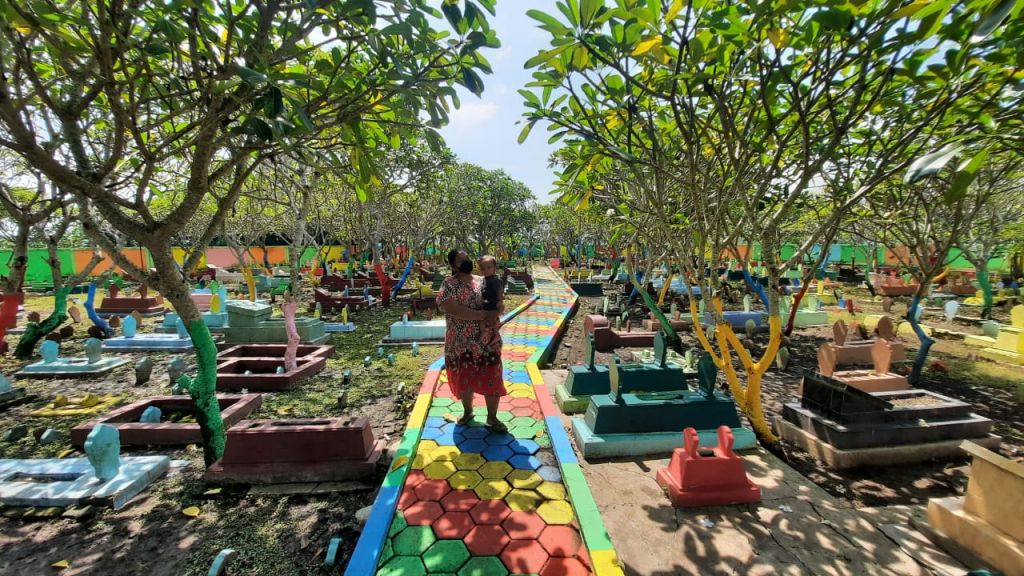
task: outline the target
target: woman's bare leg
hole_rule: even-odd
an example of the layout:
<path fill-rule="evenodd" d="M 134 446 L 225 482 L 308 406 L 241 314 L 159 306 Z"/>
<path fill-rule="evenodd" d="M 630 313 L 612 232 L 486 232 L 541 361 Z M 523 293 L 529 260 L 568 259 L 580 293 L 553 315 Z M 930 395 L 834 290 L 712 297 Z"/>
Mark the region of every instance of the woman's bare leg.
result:
<path fill-rule="evenodd" d="M 461 399 L 464 410 L 462 418 L 460 418 L 459 423 L 465 425 L 471 421 L 473 416 L 473 394 L 472 390 L 464 390 L 461 395 Z"/>
<path fill-rule="evenodd" d="M 501 397 L 497 395 L 488 395 L 484 397 L 487 409 L 487 425 L 497 431 L 507 431 L 507 427 L 497 419 L 497 410 Z"/>

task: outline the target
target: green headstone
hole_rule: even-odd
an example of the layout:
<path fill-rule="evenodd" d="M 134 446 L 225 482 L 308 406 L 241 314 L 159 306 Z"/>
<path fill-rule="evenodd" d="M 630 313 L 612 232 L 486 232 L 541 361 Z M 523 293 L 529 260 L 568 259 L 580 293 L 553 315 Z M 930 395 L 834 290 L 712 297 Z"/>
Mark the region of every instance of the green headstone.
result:
<path fill-rule="evenodd" d="M 618 397 L 618 392 L 620 384 L 620 377 L 618 369 L 618 358 L 613 354 L 612 360 L 608 366 L 609 372 L 610 392 L 613 397 Z"/>
<path fill-rule="evenodd" d="M 594 370 L 595 346 L 593 333 L 588 333 L 584 342 L 584 356 L 587 369 Z"/>
<path fill-rule="evenodd" d="M 702 353 L 697 363 L 698 383 L 699 389 L 702 395 L 708 399 L 713 399 L 717 376 L 717 368 L 709 353 Z"/>
<path fill-rule="evenodd" d="M 667 354 L 665 338 L 663 331 L 660 330 L 655 333 L 654 342 L 655 363 L 661 368 L 666 367 L 666 358 Z"/>

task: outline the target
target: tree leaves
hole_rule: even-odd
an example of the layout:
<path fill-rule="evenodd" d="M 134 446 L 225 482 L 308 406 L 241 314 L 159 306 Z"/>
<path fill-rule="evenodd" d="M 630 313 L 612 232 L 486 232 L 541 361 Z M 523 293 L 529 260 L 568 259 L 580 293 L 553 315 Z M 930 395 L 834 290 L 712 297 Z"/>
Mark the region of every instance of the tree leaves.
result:
<path fill-rule="evenodd" d="M 961 148 L 959 145 L 951 144 L 943 147 L 936 151 L 923 156 L 911 163 L 904 177 L 904 184 L 911 184 L 929 176 L 935 175 L 953 158 L 958 154 Z"/>
<path fill-rule="evenodd" d="M 1000 0 L 990 11 L 979 17 L 979 20 L 970 39 L 971 42 L 976 43 L 982 41 L 989 35 L 1003 22 L 1013 9 L 1018 0 Z"/>
<path fill-rule="evenodd" d="M 661 47 L 662 41 L 661 36 L 656 36 L 654 37 L 648 38 L 641 41 L 632 52 L 631 55 L 635 57 L 640 56 L 657 47 Z"/>
<path fill-rule="evenodd" d="M 952 204 L 964 198 L 967 194 L 969 186 L 973 183 L 977 176 L 980 169 L 984 164 L 987 159 L 989 152 L 988 148 L 983 148 L 972 157 L 962 162 L 958 168 L 950 186 L 943 193 L 943 200 L 948 204 Z"/>

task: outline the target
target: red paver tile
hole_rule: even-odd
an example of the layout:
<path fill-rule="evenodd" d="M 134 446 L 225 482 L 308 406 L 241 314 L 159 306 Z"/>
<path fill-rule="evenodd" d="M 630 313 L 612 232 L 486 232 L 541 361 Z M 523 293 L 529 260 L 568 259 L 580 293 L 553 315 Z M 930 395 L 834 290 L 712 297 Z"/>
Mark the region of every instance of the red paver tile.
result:
<path fill-rule="evenodd" d="M 402 489 L 402 493 L 398 501 L 398 509 L 403 511 L 414 504 L 419 501 L 419 500 L 413 488 L 406 487 Z"/>
<path fill-rule="evenodd" d="M 497 556 L 511 540 L 500 525 L 477 525 L 468 533 L 463 542 L 474 556 Z"/>
<path fill-rule="evenodd" d="M 514 398 L 509 402 L 514 406 L 520 408 L 529 408 L 534 404 L 535 400 L 530 398 Z"/>
<path fill-rule="evenodd" d="M 579 533 L 574 527 L 565 525 L 552 525 L 546 527 L 539 537 L 538 540 L 548 553 L 553 557 L 559 557 L 570 558 L 575 557 L 577 552 L 582 545 L 582 541 Z"/>
<path fill-rule="evenodd" d="M 415 491 L 417 497 L 421 500 L 439 501 L 452 490 L 446 480 L 423 480 L 416 486 Z"/>
<path fill-rule="evenodd" d="M 473 490 L 452 490 L 440 500 L 442 507 L 447 511 L 451 511 L 468 512 L 480 501 Z"/>
<path fill-rule="evenodd" d="M 405 488 L 414 488 L 426 479 L 424 475 L 421 470 L 412 470 L 408 472 L 405 484 Z"/>
<path fill-rule="evenodd" d="M 540 576 L 589 576 L 591 573 L 590 569 L 577 560 L 572 558 L 556 558 L 552 557 L 540 571 Z"/>
<path fill-rule="evenodd" d="M 404 514 L 406 521 L 409 525 L 428 525 L 432 523 L 444 513 L 439 503 L 432 501 L 419 501 L 404 510 Z"/>
<path fill-rule="evenodd" d="M 535 540 L 512 540 L 505 548 L 499 557 L 511 573 L 539 573 L 548 561 L 549 556 L 542 546 Z"/>
<path fill-rule="evenodd" d="M 432 527 L 437 538 L 442 539 L 462 539 L 474 528 L 475 524 L 469 514 L 465 512 L 446 512 L 432 523 Z"/>
<path fill-rule="evenodd" d="M 500 524 L 512 512 L 503 500 L 484 500 L 475 505 L 470 512 L 473 519 L 477 524 Z"/>
<path fill-rule="evenodd" d="M 539 537 L 547 525 L 541 517 L 535 512 L 512 512 L 501 524 L 512 539 L 535 539 Z"/>

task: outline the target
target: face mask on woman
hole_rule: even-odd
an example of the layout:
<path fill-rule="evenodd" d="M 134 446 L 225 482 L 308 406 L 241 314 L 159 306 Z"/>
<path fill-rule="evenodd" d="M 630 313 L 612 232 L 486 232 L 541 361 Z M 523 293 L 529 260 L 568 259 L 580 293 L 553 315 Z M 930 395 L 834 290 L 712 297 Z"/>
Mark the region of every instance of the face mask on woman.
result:
<path fill-rule="evenodd" d="M 473 263 L 469 260 L 465 260 L 460 264 L 458 268 L 461 273 L 468 274 L 472 272 L 473 268 Z"/>

